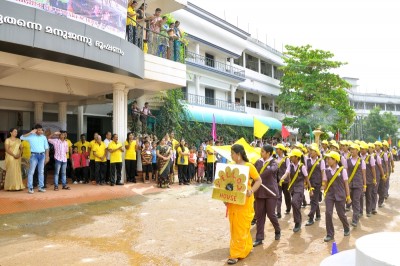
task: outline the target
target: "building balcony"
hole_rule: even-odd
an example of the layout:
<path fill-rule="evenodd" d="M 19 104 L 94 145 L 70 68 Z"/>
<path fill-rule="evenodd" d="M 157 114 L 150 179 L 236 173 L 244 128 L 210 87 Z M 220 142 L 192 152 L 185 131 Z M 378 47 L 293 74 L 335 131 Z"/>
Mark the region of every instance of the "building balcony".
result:
<path fill-rule="evenodd" d="M 191 65 L 197 67 L 214 72 L 220 74 L 243 81 L 245 80 L 245 70 L 238 68 L 226 63 L 217 61 L 206 57 L 202 55 L 194 53 L 195 52 L 186 51 L 186 56 L 185 60 L 187 65 Z"/>
<path fill-rule="evenodd" d="M 201 96 L 187 93 L 185 93 L 184 96 L 184 101 L 189 104 L 193 105 L 202 106 L 218 109 L 232 111 L 241 112 L 245 112 L 245 108 L 244 104 L 232 103 L 228 101 L 216 99 L 214 98 Z"/>

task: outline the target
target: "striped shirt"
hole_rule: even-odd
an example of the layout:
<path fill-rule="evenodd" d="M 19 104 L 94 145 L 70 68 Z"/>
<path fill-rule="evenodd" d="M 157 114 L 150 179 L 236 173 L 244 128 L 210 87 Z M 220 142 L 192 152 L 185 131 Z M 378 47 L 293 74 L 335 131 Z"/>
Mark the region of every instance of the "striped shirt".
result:
<path fill-rule="evenodd" d="M 49 143 L 53 144 L 54 146 L 54 152 L 55 150 L 54 157 L 55 159 L 62 162 L 67 162 L 67 153 L 69 152 L 68 143 L 66 140 L 54 139 L 48 139 Z"/>

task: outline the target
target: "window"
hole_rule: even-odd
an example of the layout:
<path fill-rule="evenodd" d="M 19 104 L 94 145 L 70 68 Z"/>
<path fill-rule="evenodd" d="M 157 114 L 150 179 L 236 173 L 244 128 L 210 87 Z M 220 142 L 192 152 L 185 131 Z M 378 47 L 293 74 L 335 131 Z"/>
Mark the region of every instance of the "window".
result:
<path fill-rule="evenodd" d="M 247 100 L 246 102 L 246 106 L 249 107 L 253 108 L 257 108 L 257 103 L 256 102 Z"/>
<path fill-rule="evenodd" d="M 273 66 L 274 70 L 274 79 L 281 80 L 282 76 L 283 76 L 283 72 L 280 70 L 279 70 L 277 66 Z"/>
<path fill-rule="evenodd" d="M 258 58 L 255 57 L 248 54 L 246 54 L 246 68 L 250 69 L 254 71 L 259 72 L 258 63 Z"/>
<path fill-rule="evenodd" d="M 266 110 L 269 111 L 270 109 L 270 107 L 268 103 L 262 103 L 262 110 Z"/>
<path fill-rule="evenodd" d="M 261 61 L 261 74 L 268 75 L 266 76 L 272 77 L 272 65 L 262 60 Z"/>
<path fill-rule="evenodd" d="M 368 110 L 372 110 L 375 106 L 375 104 L 373 103 L 366 103 L 366 109 Z"/>
<path fill-rule="evenodd" d="M 386 110 L 389 111 L 395 111 L 395 105 L 393 104 L 386 104 Z"/>
<path fill-rule="evenodd" d="M 212 89 L 205 88 L 205 104 L 211 105 L 215 105 L 214 90 Z"/>
<path fill-rule="evenodd" d="M 214 56 L 210 54 L 206 53 L 205 52 L 205 56 L 206 62 L 205 62 L 207 66 L 214 67 L 215 65 L 214 60 Z"/>
<path fill-rule="evenodd" d="M 240 102 L 240 98 L 235 98 L 235 102 L 236 104 L 240 104 L 241 100 Z"/>
<path fill-rule="evenodd" d="M 235 59 L 234 60 L 234 64 L 238 65 L 243 66 L 243 52 L 242 54 L 239 58 Z"/>
<path fill-rule="evenodd" d="M 188 98 L 187 91 L 187 87 L 183 87 L 181 88 L 183 95 L 183 99 L 187 100 Z"/>

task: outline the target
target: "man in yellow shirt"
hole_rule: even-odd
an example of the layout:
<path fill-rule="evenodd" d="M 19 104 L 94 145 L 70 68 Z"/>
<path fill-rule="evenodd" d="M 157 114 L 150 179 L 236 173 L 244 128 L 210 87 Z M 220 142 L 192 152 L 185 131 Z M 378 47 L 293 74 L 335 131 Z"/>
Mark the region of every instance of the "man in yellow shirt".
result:
<path fill-rule="evenodd" d="M 131 0 L 129 0 L 127 12 L 126 29 L 126 37 L 129 42 L 137 44 L 135 40 L 136 38 L 136 19 L 137 15 L 135 9 L 137 5 L 137 1 Z"/>
<path fill-rule="evenodd" d="M 110 185 L 114 187 L 114 184 L 119 185 L 123 185 L 123 182 L 121 182 L 122 160 L 122 153 L 124 149 L 122 145 L 118 140 L 118 135 L 113 133 L 112 137 L 112 141 L 108 144 L 108 148 L 107 148 L 110 155 L 110 166 L 111 172 Z M 117 179 L 115 181 L 115 175 L 117 175 Z"/>
<path fill-rule="evenodd" d="M 215 158 L 215 153 L 213 149 L 211 148 L 213 144 L 213 139 L 210 139 L 207 146 L 206 145 L 207 161 L 207 183 L 210 184 L 212 183 L 214 177 L 215 163 L 216 159 Z"/>
<path fill-rule="evenodd" d="M 127 133 L 127 138 L 124 144 L 125 146 L 126 151 L 125 156 L 125 162 L 126 178 L 127 182 L 131 182 L 136 183 L 137 169 L 137 157 L 136 152 L 139 148 L 139 145 L 132 132 Z"/>
<path fill-rule="evenodd" d="M 90 160 L 89 164 L 90 178 L 93 183 L 95 180 L 95 158 L 93 154 L 93 149 L 94 145 L 96 142 L 96 140 L 99 135 L 97 132 L 95 133 L 94 134 L 94 139 L 91 141 L 90 141 L 88 149 L 89 155 L 89 160 Z"/>
<path fill-rule="evenodd" d="M 82 146 L 85 146 L 86 147 L 86 151 L 89 151 L 89 148 L 90 144 L 87 140 L 86 142 L 86 138 L 85 134 L 81 134 L 80 137 L 80 141 L 78 141 L 73 145 L 76 146 L 78 149 L 78 153 L 82 153 Z"/>
<path fill-rule="evenodd" d="M 105 183 L 106 160 L 106 147 L 100 135 L 98 135 L 95 143 L 94 143 L 92 147 L 93 155 L 95 158 L 95 172 L 96 184 L 99 185 L 104 185 Z"/>

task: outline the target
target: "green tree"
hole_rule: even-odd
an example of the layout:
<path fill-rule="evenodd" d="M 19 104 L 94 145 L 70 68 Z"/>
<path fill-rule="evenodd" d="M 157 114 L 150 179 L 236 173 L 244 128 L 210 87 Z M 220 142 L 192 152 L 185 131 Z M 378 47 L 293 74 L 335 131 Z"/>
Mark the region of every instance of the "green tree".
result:
<path fill-rule="evenodd" d="M 370 111 L 369 115 L 363 120 L 363 133 L 366 141 L 373 142 L 379 138 L 384 139 L 388 139 L 389 135 L 394 140 L 399 127 L 399 123 L 397 117 L 390 112 L 381 113 L 381 110 L 378 106 Z"/>
<path fill-rule="evenodd" d="M 283 124 L 299 129 L 302 134 L 310 132 L 310 127 L 314 129 L 321 126 L 324 131 L 330 131 L 335 132 L 339 129 L 342 132 L 346 132 L 354 119 L 355 113 L 349 102 L 345 88 L 351 88 L 350 84 L 344 80 L 339 75 L 329 72 L 340 67 L 347 63 L 331 60 L 335 56 L 331 52 L 315 49 L 315 50 L 309 45 L 298 47 L 287 45 L 284 58 L 285 65 L 280 68 L 284 74 L 281 80 L 281 93 L 277 98 L 277 102 L 280 108 L 283 112 L 292 114 L 294 116 L 285 118 Z"/>

